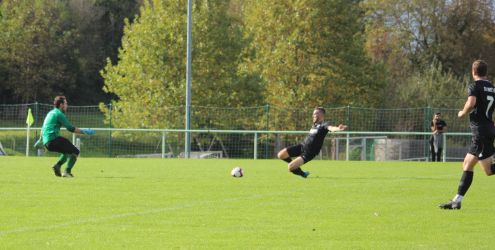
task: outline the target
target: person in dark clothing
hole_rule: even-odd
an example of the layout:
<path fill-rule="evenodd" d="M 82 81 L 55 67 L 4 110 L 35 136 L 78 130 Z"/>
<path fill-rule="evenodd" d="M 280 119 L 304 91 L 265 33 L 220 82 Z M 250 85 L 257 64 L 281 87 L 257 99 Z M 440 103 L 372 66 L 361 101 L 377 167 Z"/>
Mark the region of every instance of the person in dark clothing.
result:
<path fill-rule="evenodd" d="M 430 139 L 430 145 L 431 159 L 434 163 L 434 161 L 440 162 L 441 160 L 442 153 L 443 149 L 443 133 L 447 131 L 447 125 L 445 121 L 441 119 L 441 113 L 437 112 L 434 116 L 432 121 L 431 124 L 432 135 Z"/>
<path fill-rule="evenodd" d="M 309 171 L 302 171 L 301 166 L 310 161 L 319 153 L 323 144 L 325 137 L 329 131 L 333 132 L 346 130 L 347 126 L 341 124 L 337 126 L 332 126 L 324 121 L 325 109 L 321 107 L 316 107 L 313 112 L 313 125 L 308 134 L 302 143 L 282 149 L 278 154 L 278 158 L 287 162 L 289 171 L 296 175 L 306 178 L 309 174 Z M 297 157 L 293 161 L 291 157 Z"/>
<path fill-rule="evenodd" d="M 481 167 L 488 176 L 495 174 L 495 166 L 492 162 L 495 151 L 494 145 L 495 133 L 495 128 L 492 119 L 492 115 L 494 111 L 495 89 L 491 82 L 487 79 L 487 64 L 481 60 L 476 60 L 472 65 L 472 74 L 474 81 L 468 88 L 468 98 L 462 110 L 458 112 L 459 119 L 469 114 L 470 126 L 472 133 L 472 140 L 470 148 L 464 159 L 463 166 L 463 174 L 461 178 L 456 196 L 449 202 L 438 206 L 442 209 L 461 209 L 461 203 L 473 180 L 474 173 L 473 172 L 475 165 L 479 162 Z"/>

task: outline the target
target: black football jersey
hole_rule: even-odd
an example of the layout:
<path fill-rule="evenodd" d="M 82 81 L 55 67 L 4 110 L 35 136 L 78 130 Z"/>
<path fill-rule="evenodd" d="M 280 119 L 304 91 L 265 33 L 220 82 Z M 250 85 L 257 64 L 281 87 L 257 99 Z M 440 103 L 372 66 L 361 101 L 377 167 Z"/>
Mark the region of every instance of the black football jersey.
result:
<path fill-rule="evenodd" d="M 442 120 L 437 120 L 435 123 L 436 126 L 438 130 L 443 130 L 444 127 L 447 126 L 446 122 Z M 432 128 L 434 125 L 432 120 L 431 125 Z"/>
<path fill-rule="evenodd" d="M 492 116 L 494 109 L 495 91 L 494 87 L 490 81 L 484 80 L 479 80 L 469 85 L 468 92 L 469 96 L 476 96 L 476 103 L 474 108 L 469 115 L 470 119 L 470 123 L 471 127 L 476 127 L 489 125 L 493 124 Z"/>
<path fill-rule="evenodd" d="M 309 133 L 303 142 L 303 146 L 305 149 L 310 151 L 316 154 L 320 151 L 323 144 L 325 138 L 329 130 L 327 129 L 328 123 L 324 122 L 320 123 L 317 123 L 313 124 L 312 128 L 311 128 Z"/>

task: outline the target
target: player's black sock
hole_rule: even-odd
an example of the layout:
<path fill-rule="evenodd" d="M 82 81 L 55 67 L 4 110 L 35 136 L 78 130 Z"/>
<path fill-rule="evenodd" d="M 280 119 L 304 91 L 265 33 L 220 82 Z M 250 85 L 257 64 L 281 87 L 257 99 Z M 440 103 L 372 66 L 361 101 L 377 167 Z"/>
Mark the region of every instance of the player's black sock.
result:
<path fill-rule="evenodd" d="M 301 168 L 298 168 L 294 170 L 291 170 L 292 173 L 296 175 L 304 176 L 305 174 L 302 170 Z"/>
<path fill-rule="evenodd" d="M 291 157 L 286 157 L 288 158 L 282 159 L 288 163 L 290 163 L 292 161 Z"/>
<path fill-rule="evenodd" d="M 468 190 L 472 182 L 473 178 L 473 172 L 471 171 L 464 171 L 462 176 L 460 182 L 458 189 L 458 194 L 464 196 Z"/>

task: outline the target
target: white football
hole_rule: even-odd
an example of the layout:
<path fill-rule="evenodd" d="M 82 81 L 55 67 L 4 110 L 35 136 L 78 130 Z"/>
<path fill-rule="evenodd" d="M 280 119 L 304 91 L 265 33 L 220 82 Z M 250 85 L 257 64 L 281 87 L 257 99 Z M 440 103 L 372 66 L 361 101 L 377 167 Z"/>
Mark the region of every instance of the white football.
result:
<path fill-rule="evenodd" d="M 243 177 L 243 169 L 240 167 L 236 167 L 232 169 L 231 174 L 234 177 Z"/>

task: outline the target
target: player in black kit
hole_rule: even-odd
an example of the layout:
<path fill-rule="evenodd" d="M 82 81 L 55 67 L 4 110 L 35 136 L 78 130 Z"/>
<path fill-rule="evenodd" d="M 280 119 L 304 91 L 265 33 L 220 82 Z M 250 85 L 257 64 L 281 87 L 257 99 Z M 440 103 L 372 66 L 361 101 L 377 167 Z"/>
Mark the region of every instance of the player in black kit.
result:
<path fill-rule="evenodd" d="M 495 174 L 495 166 L 492 162 L 492 156 L 495 152 L 495 149 L 493 145 L 495 136 L 495 128 L 492 119 L 492 115 L 494 110 L 495 90 L 491 82 L 487 80 L 487 64 L 481 60 L 476 60 L 472 65 L 472 75 L 475 82 L 470 85 L 468 91 L 468 98 L 462 110 L 458 112 L 458 117 L 462 118 L 469 113 L 470 126 L 472 133 L 472 141 L 469 151 L 466 155 L 463 164 L 463 174 L 461 178 L 457 193 L 453 200 L 445 204 L 438 206 L 443 209 L 460 209 L 462 200 L 471 185 L 473 178 L 473 170 L 478 160 L 485 173 L 489 176 Z"/>
<path fill-rule="evenodd" d="M 336 127 L 328 125 L 328 123 L 324 121 L 325 109 L 321 107 L 316 107 L 313 112 L 313 125 L 309 133 L 302 143 L 282 149 L 278 154 L 278 158 L 283 160 L 289 163 L 288 166 L 289 171 L 296 175 L 299 175 L 305 178 L 309 175 L 309 171 L 302 171 L 301 166 L 314 158 L 320 151 L 324 141 L 325 137 L 329 131 L 333 132 L 345 130 L 347 126 L 341 124 Z M 294 160 L 290 157 L 297 157 Z"/>

